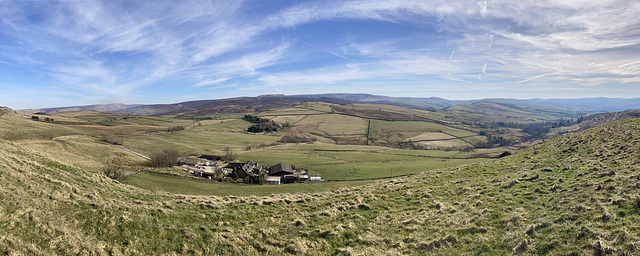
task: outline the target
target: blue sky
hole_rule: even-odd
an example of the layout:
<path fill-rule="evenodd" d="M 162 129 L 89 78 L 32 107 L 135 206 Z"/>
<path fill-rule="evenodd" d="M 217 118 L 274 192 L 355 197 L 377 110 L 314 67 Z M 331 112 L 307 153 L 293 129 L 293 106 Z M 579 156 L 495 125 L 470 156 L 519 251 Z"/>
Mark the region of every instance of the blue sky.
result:
<path fill-rule="evenodd" d="M 605 1 L 578 0 L 556 1 L 461 1 L 457 0 L 385 1 L 286 1 L 282 0 L 230 1 L 185 0 L 181 1 L 30 1 L 0 0 L 0 104 L 17 109 L 109 103 L 174 103 L 183 101 L 269 94 L 366 93 L 391 96 L 440 97 L 451 99 L 472 99 L 498 97 L 525 98 L 640 97 L 640 0 Z"/>

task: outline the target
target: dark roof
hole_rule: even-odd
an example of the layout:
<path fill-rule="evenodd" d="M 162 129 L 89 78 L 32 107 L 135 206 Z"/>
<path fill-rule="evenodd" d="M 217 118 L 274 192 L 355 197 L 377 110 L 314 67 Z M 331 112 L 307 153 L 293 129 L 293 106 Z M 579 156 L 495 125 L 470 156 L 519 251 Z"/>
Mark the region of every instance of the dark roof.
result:
<path fill-rule="evenodd" d="M 269 168 L 269 174 L 273 176 L 281 176 L 286 175 L 293 174 L 293 170 L 291 165 L 280 163 L 281 164 L 274 165 L 270 167 Z"/>
<path fill-rule="evenodd" d="M 241 167 L 245 164 L 241 163 L 230 163 L 225 167 L 230 168 L 235 168 L 233 169 L 239 168 L 243 168 Z"/>
<path fill-rule="evenodd" d="M 192 165 L 196 165 L 198 162 L 197 160 L 183 157 L 180 157 L 178 160 L 179 163 L 182 164 Z"/>
<path fill-rule="evenodd" d="M 206 159 L 212 161 L 217 161 L 221 160 L 221 157 L 220 156 L 210 155 L 202 155 L 198 157 L 201 158 Z"/>

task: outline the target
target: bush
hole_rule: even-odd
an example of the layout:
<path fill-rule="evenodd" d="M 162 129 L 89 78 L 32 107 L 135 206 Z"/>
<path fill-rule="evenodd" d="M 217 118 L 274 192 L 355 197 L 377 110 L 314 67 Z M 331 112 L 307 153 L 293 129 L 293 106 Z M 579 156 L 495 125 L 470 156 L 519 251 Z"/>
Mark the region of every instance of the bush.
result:
<path fill-rule="evenodd" d="M 227 162 L 231 162 L 236 160 L 237 158 L 237 153 L 230 148 L 231 147 L 226 146 L 223 151 L 224 151 L 224 155 L 220 159 Z"/>
<path fill-rule="evenodd" d="M 281 138 L 281 142 L 286 143 L 306 143 L 315 142 L 316 140 L 316 138 L 312 137 L 301 136 L 297 135 L 286 135 Z"/>
<path fill-rule="evenodd" d="M 108 177 L 115 180 L 122 181 L 126 180 L 127 177 L 126 177 L 124 169 L 120 166 L 114 165 L 108 165 L 103 169 L 103 173 Z"/>
<path fill-rule="evenodd" d="M 149 166 L 154 167 L 169 167 L 173 166 L 177 164 L 179 155 L 177 151 L 175 150 L 163 150 L 163 151 L 155 153 L 156 154 L 151 155 L 149 162 Z"/>
<path fill-rule="evenodd" d="M 182 126 L 172 126 L 174 127 L 169 127 L 167 130 L 168 132 L 181 131 L 186 129 Z"/>
<path fill-rule="evenodd" d="M 115 136 L 111 135 L 109 136 L 105 136 L 100 139 L 102 141 L 110 144 L 117 145 L 122 145 L 123 143 L 122 138 L 119 138 Z"/>
<path fill-rule="evenodd" d="M 507 157 L 505 156 L 510 156 L 512 153 L 508 151 L 505 151 L 499 155 L 498 158 Z"/>

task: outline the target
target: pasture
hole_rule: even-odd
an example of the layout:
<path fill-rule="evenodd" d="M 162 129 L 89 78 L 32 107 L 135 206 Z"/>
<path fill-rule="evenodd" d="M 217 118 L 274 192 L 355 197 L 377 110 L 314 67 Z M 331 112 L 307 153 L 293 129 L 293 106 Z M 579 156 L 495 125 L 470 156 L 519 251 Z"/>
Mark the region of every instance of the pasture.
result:
<path fill-rule="evenodd" d="M 336 113 L 332 110 L 337 105 L 325 103 L 307 103 L 299 106 L 265 111 L 257 115 L 282 122 L 289 122 L 293 127 L 276 133 L 256 134 L 245 132 L 251 123 L 238 118 L 243 115 L 216 115 L 215 118 L 194 120 L 104 113 L 85 111 L 56 113 L 51 116 L 57 120 L 52 123 L 30 121 L 30 115 L 21 114 L 0 124 L 3 134 L 24 146 L 56 159 L 62 159 L 63 163 L 99 173 L 106 166 L 112 164 L 126 166 L 128 170 L 145 169 L 144 159 L 118 147 L 123 147 L 148 156 L 164 150 L 176 150 L 182 156 L 221 155 L 227 146 L 236 153 L 239 161 L 254 161 L 264 166 L 285 163 L 309 170 L 311 176 L 318 176 L 331 181 L 346 181 L 342 183 L 337 182 L 288 186 L 283 191 L 311 193 L 353 183 L 357 180 L 373 180 L 412 174 L 440 168 L 467 164 L 485 160 L 474 156 L 473 152 L 460 152 L 456 147 L 469 146 L 464 140 L 469 138 L 484 139 L 475 130 L 448 124 L 444 122 L 408 121 L 387 121 Z M 134 173 L 127 182 L 140 187 L 178 193 L 231 195 L 240 193 L 228 187 L 239 184 L 215 184 L 205 180 L 184 179 L 146 173 Z M 388 115 L 413 115 L 419 118 L 436 118 L 432 112 L 392 106 L 360 104 L 354 106 L 342 106 L 341 111 L 381 111 Z M 300 144 L 280 142 L 281 137 L 291 133 L 309 134 L 318 138 L 316 143 Z M 413 150 L 399 149 L 398 144 L 411 140 L 435 144 L 434 149 L 447 148 L 451 151 L 431 150 Z M 242 185 L 245 189 L 237 189 L 246 193 L 256 193 L 263 195 L 279 191 L 278 185 L 267 188 L 246 189 L 251 186 Z M 117 141 L 120 146 L 113 146 L 98 140 L 107 136 Z M 186 127 L 181 131 L 167 132 L 168 128 L 177 126 Z M 22 129 L 9 129 L 16 126 Z"/>

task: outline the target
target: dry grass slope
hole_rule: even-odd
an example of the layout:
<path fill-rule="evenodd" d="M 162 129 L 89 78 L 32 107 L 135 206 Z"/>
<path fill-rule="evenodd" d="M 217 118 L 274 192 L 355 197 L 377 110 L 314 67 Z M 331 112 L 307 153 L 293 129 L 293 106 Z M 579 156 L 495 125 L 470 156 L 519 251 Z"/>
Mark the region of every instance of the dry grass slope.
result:
<path fill-rule="evenodd" d="M 353 188 L 337 188 L 328 193 L 237 197 L 191 196 L 155 193 L 121 184 L 98 174 L 68 166 L 11 142 L 0 140 L 0 254 L 153 254 L 242 255 L 272 254 L 321 255 L 443 255 L 503 255 L 507 254 L 596 255 L 612 254 L 637 255 L 640 249 L 640 119 L 632 119 L 558 138 L 500 160 L 425 172 L 421 174 Z"/>

